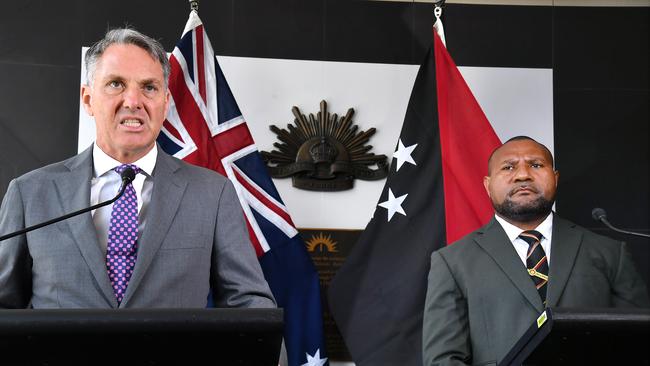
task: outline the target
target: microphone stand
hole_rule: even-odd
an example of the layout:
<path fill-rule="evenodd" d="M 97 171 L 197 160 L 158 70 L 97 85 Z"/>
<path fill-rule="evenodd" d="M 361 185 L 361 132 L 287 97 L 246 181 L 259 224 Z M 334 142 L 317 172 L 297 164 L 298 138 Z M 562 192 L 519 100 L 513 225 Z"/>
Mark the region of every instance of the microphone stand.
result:
<path fill-rule="evenodd" d="M 66 219 L 70 218 L 95 209 L 111 204 L 122 196 L 128 184 L 133 180 L 133 176 L 125 176 L 123 173 L 122 178 L 122 184 L 118 193 L 115 197 L 110 200 L 76 211 L 54 219 L 31 226 L 9 234 L 0 237 L 0 242 L 5 240 L 28 232 Z"/>
<path fill-rule="evenodd" d="M 610 224 L 606 217 L 606 214 L 604 210 L 599 208 L 595 208 L 592 212 L 592 216 L 595 220 L 603 223 L 612 230 L 620 233 L 647 238 L 650 238 L 650 235 L 646 234 L 628 231 L 617 228 Z"/>

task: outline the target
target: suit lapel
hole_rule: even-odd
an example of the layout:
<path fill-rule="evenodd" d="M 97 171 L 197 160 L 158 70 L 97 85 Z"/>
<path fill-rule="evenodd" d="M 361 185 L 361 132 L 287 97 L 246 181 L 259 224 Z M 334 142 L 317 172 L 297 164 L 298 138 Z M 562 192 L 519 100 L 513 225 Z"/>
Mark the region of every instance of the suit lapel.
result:
<path fill-rule="evenodd" d="M 83 214 L 58 223 L 59 227 L 70 232 L 84 259 L 107 301 L 115 308 L 117 304 L 107 273 L 105 257 L 100 248 L 94 223 L 90 211 Z M 86 150 L 68 161 L 65 165 L 71 172 L 61 175 L 53 179 L 62 209 L 62 214 L 66 214 L 89 206 L 90 196 L 90 184 L 92 177 L 92 146 Z"/>
<path fill-rule="evenodd" d="M 475 240 L 494 260 L 501 269 L 516 287 L 535 309 L 541 312 L 543 309 L 543 305 L 541 299 L 522 262 L 504 231 L 498 222 L 493 218 L 491 222 L 483 228 L 479 230 L 479 234 Z"/>
<path fill-rule="evenodd" d="M 554 215 L 552 243 L 551 255 L 549 267 L 549 278 L 547 298 L 547 306 L 557 306 L 565 287 L 570 274 L 573 268 L 578 251 L 582 241 L 582 233 L 574 229 L 574 225 Z"/>
<path fill-rule="evenodd" d="M 129 282 L 122 304 L 127 304 L 141 282 L 153 259 L 161 246 L 179 206 L 187 184 L 188 183 L 177 174 L 173 174 L 180 168 L 180 164 L 164 152 L 159 149 L 156 165 L 153 172 L 153 190 L 147 213 L 147 223 L 144 231 L 138 241 L 138 256 L 133 274 Z"/>

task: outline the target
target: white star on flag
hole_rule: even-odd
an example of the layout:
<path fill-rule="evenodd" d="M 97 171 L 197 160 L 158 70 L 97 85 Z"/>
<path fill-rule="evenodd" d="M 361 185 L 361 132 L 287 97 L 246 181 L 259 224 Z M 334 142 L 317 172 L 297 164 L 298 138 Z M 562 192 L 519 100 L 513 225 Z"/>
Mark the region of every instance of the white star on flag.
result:
<path fill-rule="evenodd" d="M 319 350 L 318 348 L 313 357 L 306 353 L 307 361 L 307 363 L 300 365 L 303 366 L 323 366 L 327 362 L 327 358 L 320 359 L 320 348 Z"/>
<path fill-rule="evenodd" d="M 405 212 L 401 205 L 408 195 L 409 194 L 405 194 L 401 196 L 396 198 L 393 193 L 389 187 L 388 196 L 388 200 L 383 202 L 379 203 L 379 206 L 388 209 L 388 221 L 390 221 L 393 216 L 396 212 L 406 216 Z"/>
<path fill-rule="evenodd" d="M 398 141 L 398 149 L 394 152 L 393 156 L 397 161 L 396 171 L 398 171 L 402 165 L 406 162 L 416 165 L 416 164 L 411 155 L 413 151 L 417 146 L 418 144 L 411 145 L 406 148 L 400 138 Z"/>

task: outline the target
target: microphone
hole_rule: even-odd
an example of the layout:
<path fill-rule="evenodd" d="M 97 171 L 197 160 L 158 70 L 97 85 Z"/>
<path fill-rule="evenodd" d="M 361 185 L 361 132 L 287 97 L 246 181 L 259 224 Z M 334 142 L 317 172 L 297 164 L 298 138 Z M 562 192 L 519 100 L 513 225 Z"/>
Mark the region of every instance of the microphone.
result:
<path fill-rule="evenodd" d="M 610 224 L 607 219 L 605 210 L 601 208 L 594 208 L 592 211 L 592 218 L 597 221 L 604 223 L 607 227 L 614 231 L 626 234 L 643 237 L 650 238 L 650 235 L 646 234 L 628 231 L 617 228 Z"/>
<path fill-rule="evenodd" d="M 124 188 L 135 179 L 136 174 L 134 170 L 129 166 L 128 166 L 122 171 L 121 175 L 122 181 L 122 186 L 120 189 Z"/>
<path fill-rule="evenodd" d="M 597 221 L 601 221 L 603 219 L 607 220 L 606 219 L 606 213 L 604 209 L 600 208 L 594 208 L 592 211 L 592 218 Z"/>
<path fill-rule="evenodd" d="M 119 192 L 114 198 L 80 210 L 52 219 L 48 221 L 31 226 L 9 234 L 0 237 L 0 242 L 5 240 L 31 231 L 61 221 L 107 205 L 111 204 L 121 197 L 124 193 L 126 188 L 135 178 L 136 172 L 128 166 L 121 174 L 122 183 Z"/>

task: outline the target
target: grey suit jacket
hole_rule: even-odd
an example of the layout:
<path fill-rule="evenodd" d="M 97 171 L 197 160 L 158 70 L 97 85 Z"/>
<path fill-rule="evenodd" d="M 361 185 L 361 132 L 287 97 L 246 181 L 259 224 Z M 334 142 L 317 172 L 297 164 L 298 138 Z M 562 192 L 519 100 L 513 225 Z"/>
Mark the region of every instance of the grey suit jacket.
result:
<path fill-rule="evenodd" d="M 227 307 L 275 307 L 275 303 L 249 240 L 242 212 L 233 185 L 225 178 L 212 171 L 187 164 L 160 151 L 153 173 L 153 191 L 147 214 L 147 224 L 138 241 L 138 256 L 133 274 L 120 307 L 124 308 L 163 307 L 205 307 L 210 288 L 214 290 L 215 305 Z M 98 243 L 96 231 L 90 212 L 5 241 L 0 243 L 0 308 L 24 308 L 30 306 L 36 308 L 118 308 L 106 270 L 105 256 Z M 92 171 L 92 147 L 75 157 L 33 171 L 11 181 L 0 210 L 0 233 L 5 234 L 89 206 Z"/>
<path fill-rule="evenodd" d="M 503 358 L 519 338 L 545 308 L 522 262 L 500 224 L 494 218 L 490 223 L 451 245 L 432 254 L 423 324 L 423 365 L 494 365 Z M 547 294 L 547 307 L 649 307 L 647 287 L 638 274 L 623 243 L 596 234 L 560 218 L 554 214 L 552 243 Z"/>

